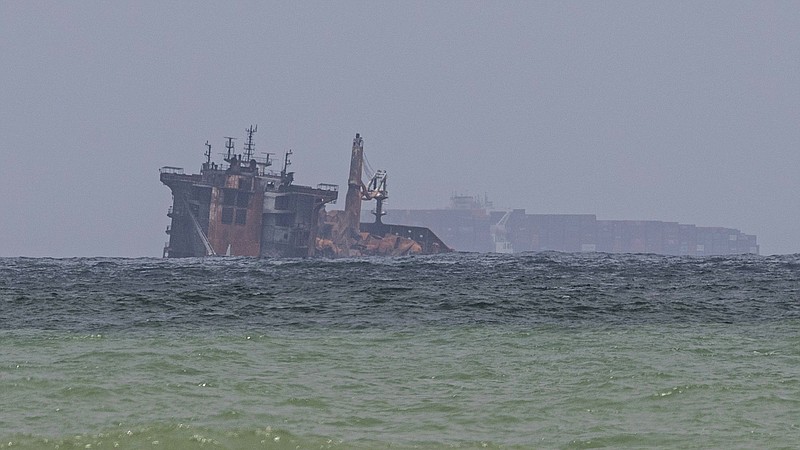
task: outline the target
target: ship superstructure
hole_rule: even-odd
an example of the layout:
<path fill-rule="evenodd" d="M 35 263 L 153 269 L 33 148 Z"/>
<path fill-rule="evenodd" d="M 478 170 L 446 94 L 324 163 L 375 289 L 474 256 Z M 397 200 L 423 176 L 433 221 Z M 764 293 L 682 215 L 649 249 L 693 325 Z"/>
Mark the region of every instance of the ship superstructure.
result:
<path fill-rule="evenodd" d="M 199 174 L 185 174 L 182 168 L 166 166 L 160 169 L 160 180 L 172 190 L 173 203 L 168 212 L 171 222 L 167 229 L 169 237 L 164 249 L 164 257 L 242 256 L 263 257 L 300 257 L 319 256 L 342 257 L 382 255 L 391 256 L 438 253 L 452 250 L 426 227 L 383 224 L 382 202 L 389 196 L 386 187 L 386 171 L 380 170 L 372 176 L 368 184 L 363 183 L 363 140 L 358 133 L 354 139 L 345 211 L 326 212 L 326 205 L 335 203 L 338 198 L 338 185 L 321 183 L 314 187 L 294 185 L 294 172 L 289 172 L 291 149 L 285 153 L 280 173 L 269 170 L 273 163 L 268 154 L 266 158 L 254 158 L 253 136 L 257 129 L 250 126 L 243 153 L 236 154 L 233 137 L 226 137 L 225 166 L 212 162 L 211 145 L 206 142 L 206 159 Z M 376 219 L 374 223 L 360 223 L 361 202 L 377 200 Z"/>
<path fill-rule="evenodd" d="M 268 169 L 273 163 L 268 153 L 265 158 L 253 157 L 253 135 L 257 129 L 251 126 L 247 131 L 248 137 L 243 154 L 236 154 L 232 138 L 227 138 L 225 166 L 211 162 L 211 146 L 207 143 L 206 161 L 202 166 L 200 174 L 185 174 L 182 168 L 164 167 L 160 170 L 160 180 L 172 190 L 173 204 L 168 213 L 172 220 L 168 228 L 169 240 L 164 250 L 164 257 L 212 256 L 216 255 L 300 257 L 313 256 L 320 214 L 326 205 L 335 202 L 338 197 L 338 186 L 331 184 L 320 184 L 315 187 L 293 185 L 294 173 L 287 170 L 290 163 L 291 150 L 285 154 L 281 172 L 275 172 Z"/>

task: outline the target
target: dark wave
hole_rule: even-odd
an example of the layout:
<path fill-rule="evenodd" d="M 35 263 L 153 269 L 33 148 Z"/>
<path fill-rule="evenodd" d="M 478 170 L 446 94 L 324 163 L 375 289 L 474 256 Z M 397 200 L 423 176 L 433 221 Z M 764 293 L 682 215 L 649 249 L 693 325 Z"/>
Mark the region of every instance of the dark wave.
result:
<path fill-rule="evenodd" d="M 337 260 L 213 258 L 203 259 L 134 259 L 100 258 L 53 259 L 13 258 L 0 259 L 0 301 L 3 311 L 0 329 L 89 330 L 127 330 L 296 328 L 324 326 L 354 328 L 484 324 L 581 326 L 659 323 L 736 323 L 800 319 L 800 255 L 768 257 L 748 256 L 698 258 L 635 255 L 538 253 L 509 255 L 463 253 L 430 257 Z"/>

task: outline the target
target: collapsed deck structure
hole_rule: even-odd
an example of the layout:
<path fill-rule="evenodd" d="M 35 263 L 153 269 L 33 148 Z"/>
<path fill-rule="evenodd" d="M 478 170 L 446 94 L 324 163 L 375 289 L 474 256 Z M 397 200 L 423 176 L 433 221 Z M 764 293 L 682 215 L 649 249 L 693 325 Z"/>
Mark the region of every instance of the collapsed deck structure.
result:
<path fill-rule="evenodd" d="M 362 179 L 364 158 L 363 138 L 357 133 L 353 142 L 346 200 L 345 211 L 333 211 L 327 214 L 324 232 L 320 233 L 317 248 L 323 254 L 330 257 L 387 255 L 396 256 L 410 254 L 434 254 L 453 251 L 429 228 L 422 226 L 398 225 L 383 224 L 382 217 L 386 214 L 383 210 L 383 203 L 388 197 L 386 170 L 378 170 L 371 176 L 368 185 Z M 360 222 L 362 201 L 376 200 L 375 218 L 374 222 Z"/>
<path fill-rule="evenodd" d="M 172 190 L 173 203 L 168 212 L 171 222 L 166 231 L 170 238 L 164 248 L 163 257 L 242 256 L 260 257 L 357 256 L 423 254 L 451 251 L 435 234 L 425 227 L 382 224 L 382 201 L 388 197 L 385 185 L 385 171 L 380 171 L 379 177 L 371 179 L 369 187 L 360 180 L 363 167 L 363 141 L 358 133 L 354 141 L 345 211 L 326 212 L 326 205 L 335 203 L 338 198 L 338 185 L 322 183 L 315 187 L 294 185 L 294 172 L 289 172 L 291 149 L 285 154 L 281 170 L 277 172 L 268 169 L 273 163 L 268 154 L 266 158 L 255 158 L 253 136 L 258 128 L 251 126 L 247 131 L 247 140 L 242 154 L 236 154 L 232 137 L 227 137 L 225 161 L 228 165 L 220 165 L 212 161 L 211 145 L 206 142 L 206 157 L 199 174 L 186 174 L 182 168 L 167 166 L 160 168 L 160 181 Z M 359 224 L 362 201 L 373 199 L 379 202 L 375 223 Z"/>

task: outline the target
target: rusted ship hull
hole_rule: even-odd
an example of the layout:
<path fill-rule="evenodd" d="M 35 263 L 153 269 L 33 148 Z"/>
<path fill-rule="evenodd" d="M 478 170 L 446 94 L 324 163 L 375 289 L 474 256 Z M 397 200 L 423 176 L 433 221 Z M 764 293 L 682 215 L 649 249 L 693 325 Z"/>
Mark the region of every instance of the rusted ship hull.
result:
<path fill-rule="evenodd" d="M 205 171 L 200 175 L 185 175 L 162 170 L 161 181 L 171 189 L 173 194 L 173 203 L 169 214 L 172 220 L 168 232 L 170 237 L 163 256 L 170 257 L 189 257 L 227 255 L 232 256 L 255 256 L 303 257 L 314 255 L 319 212 L 326 204 L 336 200 L 338 193 L 335 189 L 326 186 L 315 188 L 285 184 L 285 179 L 278 176 L 262 176 L 245 173 L 233 173 L 222 171 Z"/>

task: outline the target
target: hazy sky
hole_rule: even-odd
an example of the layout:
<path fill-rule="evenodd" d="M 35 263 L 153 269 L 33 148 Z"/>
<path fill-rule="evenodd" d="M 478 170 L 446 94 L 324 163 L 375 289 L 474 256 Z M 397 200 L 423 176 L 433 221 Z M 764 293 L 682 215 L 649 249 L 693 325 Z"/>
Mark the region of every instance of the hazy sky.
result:
<path fill-rule="evenodd" d="M 370 163 L 389 172 L 389 209 L 445 207 L 453 193 L 487 195 L 499 207 L 524 208 L 530 213 L 589 213 L 601 219 L 660 220 L 736 228 L 758 236 L 762 254 L 800 253 L 800 3 L 763 1 L 522 1 L 320 2 L 72 1 L 0 0 L 0 131 L 3 158 L 0 164 L 0 256 L 161 256 L 171 191 L 158 180 L 158 168 L 170 164 L 198 172 L 207 140 L 221 153 L 225 136 L 237 136 L 239 150 L 248 125 L 257 124 L 256 152 L 294 151 L 293 166 L 298 184 L 335 183 L 345 187 L 353 135 L 361 132 Z"/>

